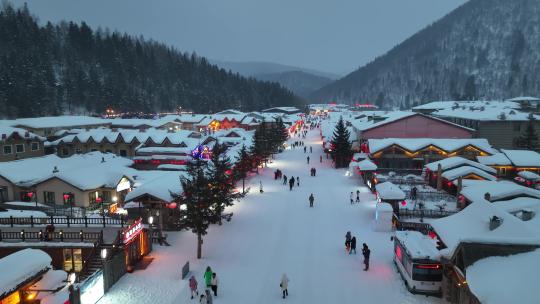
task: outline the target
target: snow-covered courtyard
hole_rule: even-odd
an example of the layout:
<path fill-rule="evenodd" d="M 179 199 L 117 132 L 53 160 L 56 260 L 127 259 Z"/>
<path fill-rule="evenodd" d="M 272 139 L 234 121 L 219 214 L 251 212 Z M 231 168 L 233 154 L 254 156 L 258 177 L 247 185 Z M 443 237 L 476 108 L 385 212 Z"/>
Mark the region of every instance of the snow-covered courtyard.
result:
<path fill-rule="evenodd" d="M 278 155 L 260 175 L 251 177 L 249 181 L 251 188 L 250 194 L 230 209 L 234 214 L 232 221 L 221 226 L 212 226 L 204 238 L 203 259 L 196 260 L 196 236 L 189 231 L 168 233 L 169 248 L 155 245 L 150 257 L 155 258 L 147 269 L 128 274 L 115 284 L 99 303 L 103 304 L 166 303 L 199 303 L 189 297 L 188 280 L 181 280 L 181 268 L 187 260 L 191 265 L 191 274 L 196 276 L 201 291 L 204 269 L 210 265 L 220 280 L 218 297 L 213 299 L 215 303 L 309 303 L 313 304 L 342 303 L 440 303 L 441 299 L 410 294 L 406 289 L 392 261 L 393 253 L 393 243 L 390 239 L 391 233 L 374 232 L 371 227 L 375 209 L 375 198 L 356 177 L 349 177 L 346 170 L 335 170 L 324 156 L 321 164 L 318 159 L 323 153 L 318 129 L 309 132 L 305 143 L 308 153 L 304 153 L 303 148 L 288 150 Z M 287 177 L 300 177 L 300 185 L 291 191 L 281 180 L 275 181 L 273 172 L 280 168 Z M 344 244 L 346 231 L 351 231 L 358 241 L 358 254 L 346 255 Z M 362 243 L 367 243 L 371 250 L 371 263 L 369 271 L 363 271 Z M 282 273 L 286 273 L 290 279 L 288 299 L 282 299 L 279 284 Z M 349 192 L 361 191 L 361 204 L 349 204 Z M 312 192 L 315 197 L 314 209 L 309 207 L 308 197 Z M 311 166 L 317 169 L 316 177 L 309 176 Z M 264 185 L 264 193 L 259 193 L 259 181 Z M 311 157 L 311 163 L 307 164 L 306 156 Z M 309 153 L 309 146 L 313 146 L 313 153 Z"/>

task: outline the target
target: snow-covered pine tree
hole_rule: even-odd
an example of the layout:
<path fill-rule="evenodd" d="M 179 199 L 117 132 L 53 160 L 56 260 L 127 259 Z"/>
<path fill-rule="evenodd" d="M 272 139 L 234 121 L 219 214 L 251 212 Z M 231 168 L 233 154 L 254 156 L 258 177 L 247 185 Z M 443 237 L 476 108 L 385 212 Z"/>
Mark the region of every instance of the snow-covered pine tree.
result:
<path fill-rule="evenodd" d="M 235 181 L 242 180 L 242 193 L 246 193 L 245 184 L 245 179 L 247 176 L 247 174 L 252 168 L 253 161 L 245 145 L 243 145 L 236 158 L 236 162 L 233 173 Z"/>
<path fill-rule="evenodd" d="M 350 134 L 345 125 L 342 117 L 340 117 L 335 129 L 331 143 L 331 152 L 336 168 L 343 168 L 348 166 L 351 156 L 351 143 L 349 142 Z"/>
<path fill-rule="evenodd" d="M 224 214 L 225 208 L 234 204 L 234 201 L 246 196 L 242 191 L 242 193 L 234 191 L 234 183 L 231 170 L 231 163 L 229 158 L 225 154 L 227 148 L 219 143 L 216 143 L 213 149 L 208 169 L 208 174 L 210 181 L 209 185 L 212 196 L 210 202 L 214 209 L 217 218 L 213 221 L 221 224 L 223 219 L 229 222 L 233 214 L 231 213 Z"/>

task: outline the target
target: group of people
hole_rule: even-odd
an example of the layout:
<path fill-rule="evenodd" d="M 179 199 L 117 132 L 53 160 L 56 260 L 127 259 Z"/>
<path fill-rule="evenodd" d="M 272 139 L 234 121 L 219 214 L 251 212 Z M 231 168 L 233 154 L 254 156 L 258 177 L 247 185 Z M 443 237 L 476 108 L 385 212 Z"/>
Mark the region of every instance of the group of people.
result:
<path fill-rule="evenodd" d="M 296 184 L 298 188 L 300 184 L 300 180 L 299 177 L 296 177 L 296 180 L 294 176 L 288 180 L 290 189 L 292 191 L 293 188 L 296 181 Z M 283 185 L 286 185 L 287 181 L 287 177 L 285 174 L 283 177 Z"/>
<path fill-rule="evenodd" d="M 304 153 L 307 153 L 307 148 L 308 147 L 304 146 Z M 312 153 L 313 149 L 312 150 L 312 146 L 309 147 L 310 153 Z"/>
<path fill-rule="evenodd" d="M 218 283 L 218 278 L 216 273 L 212 271 L 211 267 L 208 266 L 203 276 L 205 282 L 206 288 L 203 294 L 201 294 L 199 300 L 199 304 L 213 304 L 213 297 L 217 297 Z M 191 299 L 194 299 L 194 296 L 199 296 L 198 283 L 195 277 L 191 276 L 189 280 L 189 285 L 191 293 Z M 211 295 L 213 291 L 213 296 Z"/>
<path fill-rule="evenodd" d="M 360 203 L 360 192 L 358 189 L 356 192 L 356 200 L 354 198 L 354 192 L 351 192 L 350 195 L 350 204 L 354 204 L 356 202 L 356 203 Z"/>
<path fill-rule="evenodd" d="M 274 173 L 274 178 L 275 180 L 280 179 L 283 177 L 283 174 L 281 170 L 279 169 L 277 169 Z"/>
<path fill-rule="evenodd" d="M 316 175 L 316 168 L 314 167 L 313 166 L 310 170 L 310 176 L 315 177 Z"/>
<path fill-rule="evenodd" d="M 302 141 L 295 141 L 291 144 L 291 148 L 295 148 L 297 147 L 304 146 L 304 142 Z"/>
<path fill-rule="evenodd" d="M 354 250 L 354 254 L 356 254 L 356 245 L 357 241 L 355 236 L 352 236 L 351 232 L 347 231 L 345 238 L 345 244 L 346 252 L 351 255 Z M 370 250 L 366 243 L 363 243 L 362 247 L 362 252 L 364 259 L 364 271 L 368 271 L 369 269 Z"/>

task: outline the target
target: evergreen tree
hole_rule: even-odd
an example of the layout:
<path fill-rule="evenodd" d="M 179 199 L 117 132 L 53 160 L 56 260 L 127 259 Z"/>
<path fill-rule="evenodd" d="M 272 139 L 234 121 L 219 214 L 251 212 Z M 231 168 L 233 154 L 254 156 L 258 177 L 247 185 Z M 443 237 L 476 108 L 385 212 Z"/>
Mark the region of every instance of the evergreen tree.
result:
<path fill-rule="evenodd" d="M 538 147 L 538 136 L 535 129 L 534 124 L 535 120 L 533 115 L 530 115 L 526 128 L 517 141 L 519 147 L 529 150 L 536 150 Z"/>
<path fill-rule="evenodd" d="M 223 219 L 230 221 L 233 213 L 224 214 L 225 207 L 232 206 L 234 201 L 244 197 L 245 193 L 234 193 L 234 183 L 232 175 L 231 164 L 230 159 L 225 155 L 226 147 L 217 143 L 216 143 L 212 151 L 212 156 L 210 160 L 209 173 L 210 182 L 209 186 L 212 193 L 212 197 L 210 202 L 213 207 L 217 218 L 212 222 L 217 221 L 220 225 Z"/>
<path fill-rule="evenodd" d="M 351 143 L 349 142 L 350 134 L 343 121 L 342 117 L 340 117 L 335 129 L 331 143 L 331 152 L 336 168 L 342 168 L 347 167 L 350 161 L 352 151 L 351 150 Z"/>
<path fill-rule="evenodd" d="M 258 166 L 261 162 L 265 162 L 270 154 L 270 149 L 267 126 L 264 120 L 260 124 L 255 131 L 253 138 L 253 145 L 251 146 L 250 153 L 254 162 Z"/>
<path fill-rule="evenodd" d="M 282 118 L 278 117 L 276 120 L 276 141 L 278 145 L 278 146 L 282 146 L 285 141 L 289 138 L 289 133 L 287 128 L 283 122 Z"/>
<path fill-rule="evenodd" d="M 244 145 L 243 145 L 241 150 L 236 158 L 236 163 L 234 169 L 234 177 L 236 181 L 242 180 L 242 193 L 246 193 L 245 184 L 245 179 L 247 176 L 247 174 L 252 168 L 253 161 L 248 151 Z"/>
<path fill-rule="evenodd" d="M 210 181 L 205 172 L 206 162 L 197 158 L 187 166 L 188 177 L 181 177 L 181 183 L 183 191 L 182 195 L 176 195 L 174 200 L 180 205 L 186 206 L 180 209 L 180 225 L 190 230 L 197 235 L 197 258 L 200 259 L 202 255 L 203 236 L 207 234 L 207 230 L 210 224 L 216 221 L 217 216 L 212 204 L 213 193 L 209 187 Z"/>

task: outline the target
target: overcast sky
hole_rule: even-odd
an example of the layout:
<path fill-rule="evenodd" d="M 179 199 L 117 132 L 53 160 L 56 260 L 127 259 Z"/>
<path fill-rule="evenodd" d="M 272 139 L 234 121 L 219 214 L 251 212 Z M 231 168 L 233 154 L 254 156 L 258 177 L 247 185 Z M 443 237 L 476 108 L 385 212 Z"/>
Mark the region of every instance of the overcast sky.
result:
<path fill-rule="evenodd" d="M 209 58 L 226 61 L 266 61 L 315 69 L 342 74 L 353 70 L 385 52 L 414 33 L 463 4 L 467 0 L 85 0 L 12 0 L 16 4 L 27 2 L 30 9 L 42 22 L 63 20 L 85 21 L 92 27 L 101 26 L 146 37 L 173 45 L 184 51 L 194 51 Z"/>

